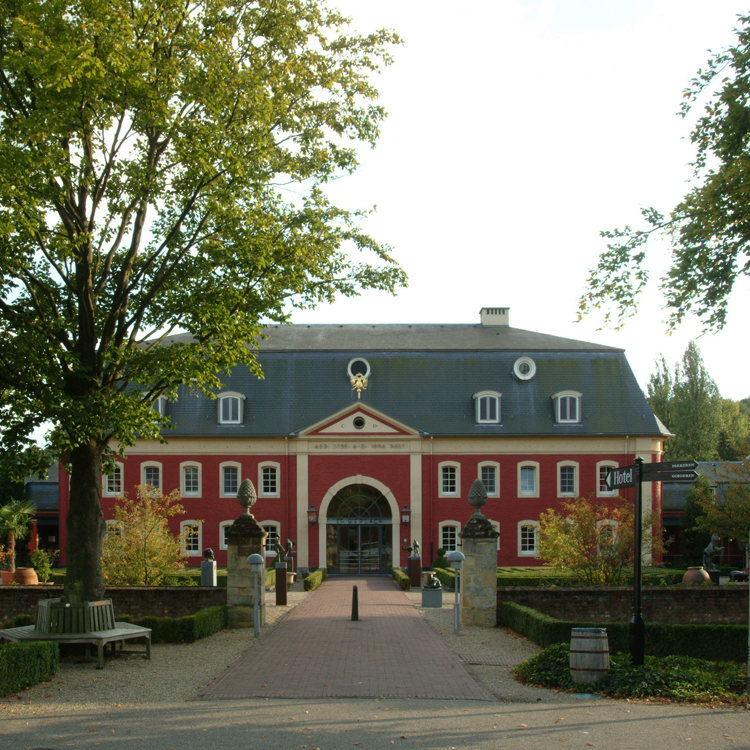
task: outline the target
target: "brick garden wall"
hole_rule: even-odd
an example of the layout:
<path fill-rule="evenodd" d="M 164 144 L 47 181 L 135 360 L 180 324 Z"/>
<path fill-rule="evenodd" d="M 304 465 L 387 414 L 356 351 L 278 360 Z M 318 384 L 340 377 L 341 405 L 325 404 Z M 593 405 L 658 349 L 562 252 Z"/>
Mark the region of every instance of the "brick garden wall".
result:
<path fill-rule="evenodd" d="M 748 585 L 724 585 L 643 587 L 641 598 L 642 614 L 645 622 L 680 623 L 748 623 Z M 498 609 L 502 607 L 502 601 L 510 601 L 531 607 L 558 619 L 603 622 L 627 622 L 632 618 L 634 596 L 632 587 L 601 588 L 597 587 L 575 588 L 527 587 L 498 587 Z"/>
<path fill-rule="evenodd" d="M 136 619 L 148 615 L 177 617 L 192 613 L 210 606 L 226 604 L 226 588 L 209 588 L 189 586 L 155 587 L 114 587 L 106 589 L 106 596 L 112 599 L 116 618 L 126 614 Z M 18 614 L 30 614 L 36 617 L 37 603 L 39 599 L 58 597 L 62 595 L 63 586 L 32 586 L 0 585 L 0 623 Z"/>

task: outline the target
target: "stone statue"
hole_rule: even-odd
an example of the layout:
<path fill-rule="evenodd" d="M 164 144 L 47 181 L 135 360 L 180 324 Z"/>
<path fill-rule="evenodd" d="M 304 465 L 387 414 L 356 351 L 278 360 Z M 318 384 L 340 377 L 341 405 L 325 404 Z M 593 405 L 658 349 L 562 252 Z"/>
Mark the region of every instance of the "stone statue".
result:
<path fill-rule="evenodd" d="M 244 508 L 243 515 L 252 516 L 249 509 L 254 506 L 257 501 L 257 494 L 254 486 L 251 480 L 245 478 L 241 483 L 238 491 L 237 498 L 240 505 Z"/>
<path fill-rule="evenodd" d="M 285 559 L 285 552 L 283 547 L 279 538 L 277 538 L 275 542 L 274 549 L 276 553 L 276 561 L 281 562 Z"/>
<path fill-rule="evenodd" d="M 417 558 L 421 557 L 420 556 L 420 546 L 419 542 L 415 539 L 412 544 L 411 551 L 411 556 Z"/>
<path fill-rule="evenodd" d="M 703 554 L 703 567 L 708 571 L 717 571 L 719 568 L 719 564 L 721 553 L 724 549 L 724 547 L 719 545 L 720 538 L 717 533 L 712 534 L 710 543 L 705 548 Z"/>
<path fill-rule="evenodd" d="M 205 560 L 211 561 L 215 561 L 216 560 L 214 552 L 212 548 L 205 548 L 203 552 L 203 556 Z"/>
<path fill-rule="evenodd" d="M 285 555 L 287 558 L 291 557 L 294 551 L 294 541 L 288 538 L 287 541 L 287 546 L 285 551 Z"/>

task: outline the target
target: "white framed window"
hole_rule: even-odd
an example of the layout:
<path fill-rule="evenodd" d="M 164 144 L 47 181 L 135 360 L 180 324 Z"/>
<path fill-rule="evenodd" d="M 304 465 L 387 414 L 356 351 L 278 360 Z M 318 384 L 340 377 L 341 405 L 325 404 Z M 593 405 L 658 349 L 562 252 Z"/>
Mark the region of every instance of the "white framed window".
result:
<path fill-rule="evenodd" d="M 597 463 L 596 473 L 597 479 L 597 488 L 596 497 L 611 497 L 617 495 L 616 491 L 609 488 L 606 480 L 610 469 L 619 467 L 618 461 L 601 461 Z"/>
<path fill-rule="evenodd" d="M 219 491 L 220 497 L 232 497 L 236 496 L 241 482 L 241 465 L 236 462 L 225 462 L 220 465 L 220 486 Z"/>
<path fill-rule="evenodd" d="M 165 417 L 167 410 L 167 396 L 158 396 L 152 404 L 152 407 L 160 416 Z"/>
<path fill-rule="evenodd" d="M 557 463 L 557 493 L 559 497 L 576 497 L 579 493 L 578 477 L 579 475 L 578 466 L 577 462 L 567 461 Z"/>
<path fill-rule="evenodd" d="M 105 521 L 106 527 L 106 533 L 105 531 L 107 537 L 113 536 L 122 537 L 124 532 L 124 527 L 122 521 L 110 519 Z"/>
<path fill-rule="evenodd" d="M 183 554 L 187 556 L 193 557 L 202 555 L 202 522 L 194 520 L 185 520 L 180 522 L 180 537 Z"/>
<path fill-rule="evenodd" d="M 218 395 L 217 399 L 218 421 L 221 424 L 242 424 L 243 420 L 243 410 L 245 395 L 235 392 L 226 392 Z"/>
<path fill-rule="evenodd" d="M 200 462 L 182 462 L 180 465 L 180 473 L 181 495 L 184 497 L 200 497 L 202 493 L 201 491 L 202 485 L 202 468 Z"/>
<path fill-rule="evenodd" d="M 458 548 L 459 532 L 461 527 L 458 521 L 449 520 L 438 523 L 439 533 L 440 547 L 446 550 L 446 552 L 454 551 Z"/>
<path fill-rule="evenodd" d="M 519 358 L 514 362 L 513 369 L 514 376 L 519 380 L 526 381 L 531 380 L 534 376 L 536 372 L 536 363 L 530 357 L 524 356 Z"/>
<path fill-rule="evenodd" d="M 280 464 L 273 462 L 264 462 L 258 466 L 258 486 L 260 490 L 259 496 L 264 497 L 279 497 L 280 493 L 280 484 L 279 480 L 280 470 Z"/>
<path fill-rule="evenodd" d="M 460 465 L 454 462 L 443 462 L 438 465 L 439 497 L 458 497 L 460 489 Z"/>
<path fill-rule="evenodd" d="M 226 520 L 219 523 L 219 548 L 222 550 L 226 550 L 228 547 L 227 531 L 233 524 L 233 520 Z"/>
<path fill-rule="evenodd" d="M 108 474 L 102 474 L 102 495 L 110 497 L 119 496 L 123 494 L 123 485 L 124 467 L 121 462 L 116 462 Z"/>
<path fill-rule="evenodd" d="M 501 394 L 495 391 L 484 391 L 474 394 L 476 417 L 476 422 L 480 424 L 499 424 L 501 420 Z"/>
<path fill-rule="evenodd" d="M 561 424 L 581 423 L 581 393 L 573 391 L 563 391 L 553 395 L 555 419 L 556 423 Z"/>
<path fill-rule="evenodd" d="M 488 497 L 500 497 L 500 468 L 498 462 L 481 462 L 478 467 L 478 477 L 483 483 L 487 492 Z"/>
<path fill-rule="evenodd" d="M 150 461 L 141 464 L 141 483 L 144 485 L 148 485 L 160 490 L 162 489 L 162 463 Z"/>
<path fill-rule="evenodd" d="M 523 520 L 518 523 L 518 552 L 519 556 L 536 556 L 538 553 L 538 541 L 539 521 Z"/>
<path fill-rule="evenodd" d="M 518 473 L 517 477 L 518 489 L 518 496 L 523 497 L 539 497 L 539 466 L 538 462 L 527 461 L 518 463 Z"/>
<path fill-rule="evenodd" d="M 280 523 L 272 520 L 267 520 L 260 523 L 267 535 L 265 542 L 265 555 L 268 557 L 274 557 L 276 553 L 275 551 L 276 543 L 281 539 Z"/>

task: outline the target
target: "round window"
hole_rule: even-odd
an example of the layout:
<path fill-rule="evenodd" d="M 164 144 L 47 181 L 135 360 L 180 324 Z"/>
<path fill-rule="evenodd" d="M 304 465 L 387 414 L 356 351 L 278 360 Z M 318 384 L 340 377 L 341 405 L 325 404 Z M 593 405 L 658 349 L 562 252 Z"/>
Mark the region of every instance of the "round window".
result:
<path fill-rule="evenodd" d="M 536 372 L 536 365 L 533 359 L 529 357 L 520 357 L 514 362 L 513 371 L 514 375 L 520 380 L 529 380 L 533 378 Z"/>
<path fill-rule="evenodd" d="M 366 359 L 359 358 L 355 358 L 348 363 L 347 372 L 350 378 L 359 376 L 361 377 L 368 378 L 370 374 L 370 366 Z"/>
<path fill-rule="evenodd" d="M 364 428 L 366 423 L 364 417 L 360 416 L 356 416 L 353 421 L 353 426 L 354 424 L 355 429 L 360 430 Z"/>

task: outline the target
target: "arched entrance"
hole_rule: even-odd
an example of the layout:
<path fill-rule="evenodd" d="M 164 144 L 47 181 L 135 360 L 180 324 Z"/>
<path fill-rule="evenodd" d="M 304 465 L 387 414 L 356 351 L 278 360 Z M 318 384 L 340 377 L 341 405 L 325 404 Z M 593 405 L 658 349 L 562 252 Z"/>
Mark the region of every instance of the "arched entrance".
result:
<path fill-rule="evenodd" d="M 392 565 L 392 516 L 390 506 L 385 496 L 376 488 L 363 484 L 351 484 L 339 490 L 331 500 L 327 510 L 326 545 L 326 566 L 330 574 L 367 574 L 388 573 Z"/>

